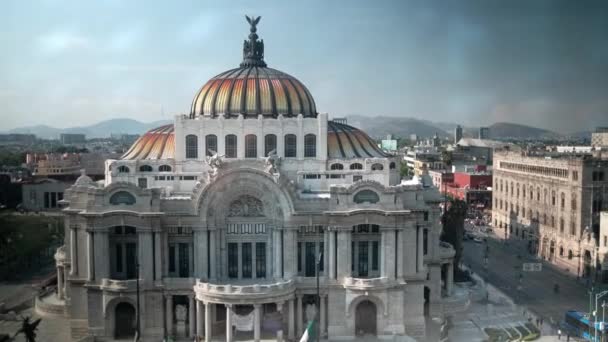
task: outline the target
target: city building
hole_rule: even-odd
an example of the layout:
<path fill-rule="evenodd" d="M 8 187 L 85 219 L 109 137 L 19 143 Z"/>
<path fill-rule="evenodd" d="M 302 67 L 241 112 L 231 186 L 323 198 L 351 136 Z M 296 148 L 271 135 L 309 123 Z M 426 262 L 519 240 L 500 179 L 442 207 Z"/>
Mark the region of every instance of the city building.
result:
<path fill-rule="evenodd" d="M 492 165 L 492 158 L 494 150 L 499 149 L 508 149 L 516 151 L 521 150 L 517 145 L 510 143 L 485 139 L 463 138 L 456 145 L 456 152 L 461 153 L 467 156 L 467 159 L 476 161 L 476 164 L 484 163 L 487 165 Z"/>
<path fill-rule="evenodd" d="M 36 136 L 33 134 L 18 134 L 12 133 L 14 134 L 0 134 L 0 145 L 33 145 L 36 141 Z"/>
<path fill-rule="evenodd" d="M 26 156 L 26 164 L 32 170 L 32 174 L 37 177 L 50 177 L 60 179 L 70 179 L 74 180 L 80 173 L 82 169 L 85 169 L 86 173 L 96 179 L 102 178 L 105 174 L 105 161 L 109 158 L 117 158 L 120 154 L 110 153 L 46 153 L 42 154 L 28 153 Z"/>
<path fill-rule="evenodd" d="M 591 145 L 595 147 L 608 147 L 608 127 L 597 127 L 595 132 L 592 133 L 591 140 Z"/>
<path fill-rule="evenodd" d="M 605 263 L 603 256 L 598 254 L 599 212 L 608 208 L 608 159 L 605 153 L 582 154 L 550 153 L 525 154 L 509 151 L 495 151 L 493 170 L 493 201 L 492 222 L 504 238 L 527 239 L 530 250 L 543 258 L 578 276 L 588 277 L 596 274 L 595 270 Z M 605 282 L 608 275 L 604 272 L 601 277 Z"/>
<path fill-rule="evenodd" d="M 65 145 L 80 144 L 85 144 L 86 142 L 86 138 L 85 134 L 65 133 L 61 133 L 60 136 L 60 142 Z"/>
<path fill-rule="evenodd" d="M 429 184 L 414 180 L 401 183 L 397 158 L 382 151 L 368 135 L 352 126 L 328 120 L 328 115 L 318 113 L 311 93 L 298 79 L 265 65 L 263 45 L 255 31 L 259 18 L 248 18 L 251 26 L 240 67 L 220 73 L 205 84 L 195 96 L 189 115 L 176 115 L 174 123 L 151 130 L 138 139 L 120 159 L 107 160 L 105 182 L 96 184 L 84 173 L 64 194 L 66 242 L 57 252 L 58 300 L 64 305 L 74 340 L 94 335 L 96 339 L 133 338 L 138 312 L 143 341 L 158 341 L 167 336 L 192 340 L 194 336 L 232 340 L 235 325 L 240 335 L 259 342 L 261 337 L 274 339 L 281 330 L 289 341 L 297 340 L 318 310 L 321 335 L 334 339 L 350 339 L 362 333 L 383 336 L 407 335 L 424 338 L 426 318 L 441 316 L 445 310 L 454 310 L 454 300 L 444 307 L 444 299 L 452 293 L 454 248 L 440 241 L 440 193 Z M 320 286 L 320 306 L 316 310 L 316 282 L 317 266 Z"/>
<path fill-rule="evenodd" d="M 420 177 L 423 173 L 424 170 L 445 170 L 445 165 L 441 158 L 441 152 L 439 148 L 432 146 L 416 146 L 407 151 L 403 158 L 409 168 L 413 170 L 413 174 Z"/>
<path fill-rule="evenodd" d="M 22 201 L 19 209 L 29 211 L 50 211 L 60 209 L 59 201 L 63 200 L 65 190 L 71 186 L 73 182 L 66 182 L 48 178 L 35 178 L 21 183 L 21 197 Z"/>
<path fill-rule="evenodd" d="M 453 181 L 442 188 L 440 188 L 440 191 L 444 192 L 450 197 L 464 201 L 471 207 L 474 207 L 480 209 L 487 209 L 491 208 L 492 198 L 492 174 L 488 172 L 480 170 L 475 172 L 453 172 Z"/>
<path fill-rule="evenodd" d="M 463 137 L 463 130 L 461 126 L 459 125 L 458 124 L 454 130 L 454 143 L 458 143 Z"/>
<path fill-rule="evenodd" d="M 488 127 L 480 127 L 479 130 L 478 139 L 490 139 L 490 128 Z"/>

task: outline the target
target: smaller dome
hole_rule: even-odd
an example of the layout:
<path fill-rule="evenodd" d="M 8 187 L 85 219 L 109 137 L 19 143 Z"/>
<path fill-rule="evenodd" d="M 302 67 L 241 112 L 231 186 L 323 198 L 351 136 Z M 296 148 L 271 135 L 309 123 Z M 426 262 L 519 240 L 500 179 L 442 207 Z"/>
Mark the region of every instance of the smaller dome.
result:
<path fill-rule="evenodd" d="M 121 158 L 124 160 L 142 160 L 146 159 L 150 160 L 163 159 L 173 159 L 175 146 L 174 145 L 174 128 L 173 124 L 169 124 L 151 130 L 147 132 L 139 138 Z"/>
<path fill-rule="evenodd" d="M 75 185 L 80 186 L 89 186 L 94 185 L 94 183 L 92 179 L 88 176 L 86 174 L 86 170 L 84 169 L 80 169 L 81 175 L 76 179 L 75 184 Z"/>
<path fill-rule="evenodd" d="M 386 158 L 391 156 L 384 152 L 379 148 L 374 140 L 361 130 L 351 126 L 333 121 L 328 121 L 328 131 L 327 144 L 328 158 L 333 159 L 371 158 Z"/>

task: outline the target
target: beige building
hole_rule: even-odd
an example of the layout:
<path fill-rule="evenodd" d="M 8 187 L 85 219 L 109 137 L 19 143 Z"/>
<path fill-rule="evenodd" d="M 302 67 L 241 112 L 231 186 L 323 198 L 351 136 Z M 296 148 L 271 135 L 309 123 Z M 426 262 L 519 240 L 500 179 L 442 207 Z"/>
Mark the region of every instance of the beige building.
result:
<path fill-rule="evenodd" d="M 595 147 L 608 147 L 608 127 L 597 127 L 595 132 L 592 133 L 591 141 L 591 145 Z"/>
<path fill-rule="evenodd" d="M 599 244 L 595 241 L 599 233 L 599 212 L 608 208 L 608 156 L 598 153 L 594 155 L 552 154 L 527 155 L 503 150 L 494 152 L 493 207 L 492 221 L 499 234 L 505 238 L 528 240 L 528 249 L 569 272 L 581 276 L 595 276 L 595 265 L 604 263 L 602 254 L 598 253 Z"/>

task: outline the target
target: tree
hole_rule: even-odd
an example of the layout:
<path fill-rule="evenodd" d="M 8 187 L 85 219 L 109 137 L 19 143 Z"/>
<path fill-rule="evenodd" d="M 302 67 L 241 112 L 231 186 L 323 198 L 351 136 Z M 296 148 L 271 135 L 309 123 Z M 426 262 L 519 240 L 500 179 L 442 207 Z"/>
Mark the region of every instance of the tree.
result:
<path fill-rule="evenodd" d="M 459 200 L 451 200 L 448 204 L 448 208 L 445 212 L 442 218 L 443 226 L 442 234 L 440 240 L 451 244 L 455 250 L 454 264 L 459 265 L 462 255 L 463 246 L 464 222 L 467 211 L 467 206 L 466 202 Z"/>
<path fill-rule="evenodd" d="M 400 175 L 402 179 L 410 177 L 411 173 L 411 169 L 410 169 L 405 161 L 401 161 L 400 164 Z"/>

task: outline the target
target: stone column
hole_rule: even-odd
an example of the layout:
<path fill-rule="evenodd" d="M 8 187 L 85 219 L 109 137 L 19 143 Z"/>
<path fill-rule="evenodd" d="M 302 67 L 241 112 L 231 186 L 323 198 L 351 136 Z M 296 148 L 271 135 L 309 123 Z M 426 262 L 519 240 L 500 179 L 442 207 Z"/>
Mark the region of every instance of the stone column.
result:
<path fill-rule="evenodd" d="M 320 301 L 320 322 L 319 333 L 320 337 L 324 337 L 326 332 L 326 311 L 325 304 L 327 297 L 328 296 L 322 295 L 321 294 Z"/>
<path fill-rule="evenodd" d="M 78 272 L 78 263 L 77 240 L 77 235 L 76 228 L 74 227 L 70 227 L 70 260 L 71 264 L 70 273 L 71 276 L 75 276 Z"/>
<path fill-rule="evenodd" d="M 207 302 L 206 304 L 205 302 L 205 312 L 204 316 L 205 320 L 205 326 L 204 330 L 205 334 L 205 341 L 207 342 L 211 342 L 212 336 L 212 320 L 211 307 L 212 303 Z"/>
<path fill-rule="evenodd" d="M 298 335 L 302 333 L 303 331 L 302 327 L 303 323 L 303 310 L 302 305 L 303 307 L 302 300 L 302 295 L 298 293 L 297 298 L 297 307 L 296 326 L 296 330 Z"/>
<path fill-rule="evenodd" d="M 200 301 L 195 299 L 196 305 L 196 336 L 202 337 L 203 335 L 203 318 L 204 312 L 203 303 Z"/>
<path fill-rule="evenodd" d="M 216 230 L 210 230 L 209 240 L 210 258 L 210 268 L 209 272 L 210 276 L 210 279 L 215 280 L 217 279 L 217 267 L 216 263 L 217 251 L 217 245 Z"/>
<path fill-rule="evenodd" d="M 94 279 L 94 241 L 93 243 L 94 233 L 91 231 L 87 231 L 87 247 L 88 275 L 88 281 L 93 281 Z"/>
<path fill-rule="evenodd" d="M 397 245 L 395 250 L 397 254 L 397 276 L 399 279 L 403 279 L 405 274 L 405 258 L 408 250 L 405 246 L 405 239 L 406 231 L 403 229 L 396 231 L 397 237 Z"/>
<path fill-rule="evenodd" d="M 151 282 L 153 274 L 152 269 L 153 266 L 151 261 L 153 257 L 152 252 L 152 234 L 151 230 L 147 230 L 143 231 L 137 231 L 138 237 L 138 252 L 139 274 L 139 278 L 145 283 Z"/>
<path fill-rule="evenodd" d="M 166 309 L 167 313 L 166 318 L 167 320 L 166 325 L 167 333 L 169 336 L 173 336 L 173 296 L 171 295 L 167 295 L 166 300 Z"/>
<path fill-rule="evenodd" d="M 63 293 L 63 275 L 62 266 L 58 266 L 57 269 L 57 294 L 59 299 L 63 299 L 64 294 Z"/>
<path fill-rule="evenodd" d="M 333 229 L 328 231 L 329 236 L 328 241 L 328 247 L 329 255 L 327 256 L 328 264 L 327 273 L 328 271 L 327 278 L 330 279 L 335 279 L 337 262 L 336 257 L 335 259 L 336 253 L 336 245 L 335 232 Z"/>
<path fill-rule="evenodd" d="M 162 280 L 163 276 L 162 265 L 162 245 L 161 232 L 155 232 L 154 235 L 155 263 L 155 273 L 156 279 L 154 280 Z"/>
<path fill-rule="evenodd" d="M 446 280 L 446 291 L 448 296 L 450 296 L 452 295 L 453 283 L 453 264 L 451 261 L 448 265 L 447 269 Z"/>
<path fill-rule="evenodd" d="M 291 279 L 297 275 L 297 252 L 296 231 L 293 229 L 285 229 L 283 235 L 283 247 L 284 257 L 283 255 L 284 263 L 284 278 Z"/>
<path fill-rule="evenodd" d="M 255 342 L 259 342 L 260 340 L 260 327 L 261 323 L 260 318 L 260 304 L 254 304 L 254 340 Z"/>
<path fill-rule="evenodd" d="M 293 341 L 295 337 L 295 325 L 294 327 L 295 320 L 294 313 L 295 307 L 294 303 L 295 299 L 291 299 L 287 302 L 289 303 L 288 322 L 288 340 Z"/>
<path fill-rule="evenodd" d="M 95 273 L 95 279 L 99 280 L 110 277 L 110 257 L 109 253 L 111 253 L 114 251 L 110 251 L 109 244 L 109 237 L 107 231 L 97 231 L 94 235 L 93 242 L 94 240 L 94 259 L 95 263 L 94 267 Z"/>
<path fill-rule="evenodd" d="M 273 241 L 272 244 L 274 253 L 273 258 L 274 263 L 273 264 L 273 275 L 276 280 L 282 278 L 282 266 L 283 250 L 281 242 L 281 230 L 275 228 L 272 232 Z"/>
<path fill-rule="evenodd" d="M 424 270 L 424 262 L 423 257 L 424 259 L 423 248 L 423 231 L 424 231 L 423 227 L 418 226 L 417 231 L 417 262 L 418 260 L 417 267 L 417 272 L 420 272 Z"/>
<path fill-rule="evenodd" d="M 232 304 L 225 304 L 226 310 L 226 342 L 232 342 L 233 338 L 233 334 L 231 333 L 233 332 L 232 325 Z"/>
<path fill-rule="evenodd" d="M 195 330 L 195 325 L 196 327 L 195 320 L 195 303 L 194 296 L 192 295 L 190 296 L 189 297 L 189 323 L 188 321 L 189 329 L 189 336 L 190 338 L 194 338 L 196 333 Z"/>
<path fill-rule="evenodd" d="M 338 233 L 338 239 L 337 262 L 337 275 L 339 280 L 341 280 L 345 277 L 351 277 L 351 262 L 352 264 L 351 255 L 351 230 L 347 229 L 341 229 Z"/>

